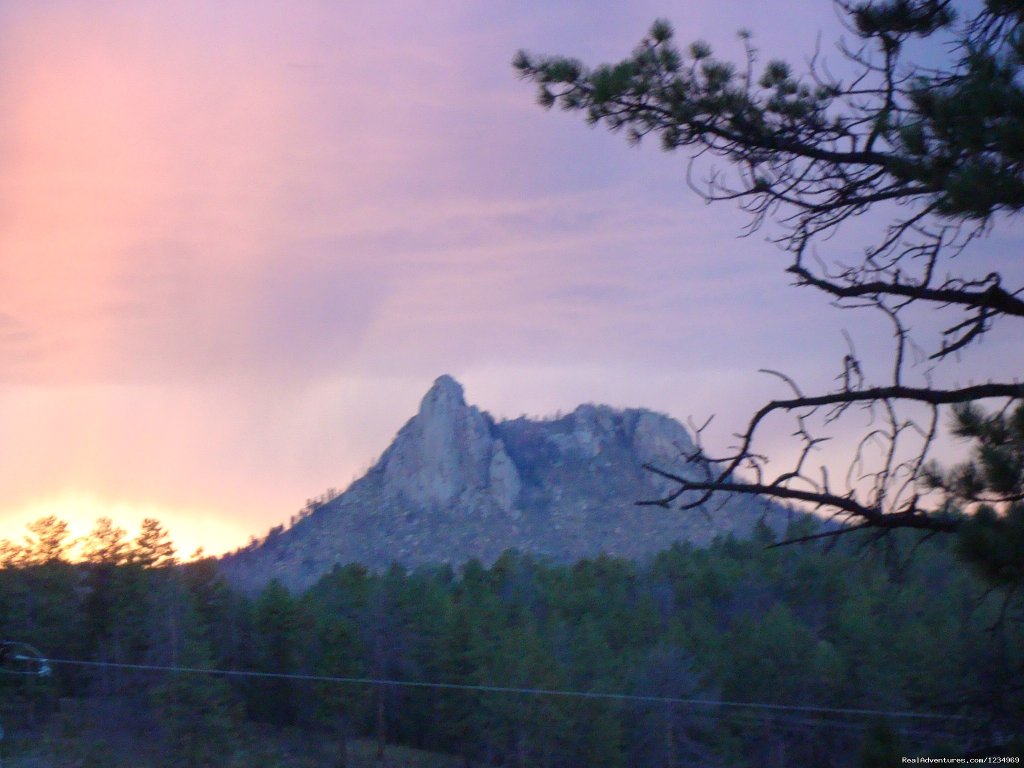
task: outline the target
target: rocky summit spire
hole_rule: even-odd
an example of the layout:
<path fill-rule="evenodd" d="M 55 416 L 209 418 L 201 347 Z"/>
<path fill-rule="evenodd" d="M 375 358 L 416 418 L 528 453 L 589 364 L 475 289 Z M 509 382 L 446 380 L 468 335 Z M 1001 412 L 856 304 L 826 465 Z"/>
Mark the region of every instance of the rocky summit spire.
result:
<path fill-rule="evenodd" d="M 466 405 L 462 386 L 451 376 L 444 375 L 437 378 L 422 400 L 418 414 L 403 427 L 393 444 L 382 457 L 380 466 L 383 471 L 385 494 L 393 500 L 400 501 L 421 509 L 442 509 L 466 500 L 470 496 L 488 492 L 493 480 L 500 479 L 500 497 L 509 499 L 511 482 L 506 467 L 507 457 L 500 441 L 492 433 L 493 424 L 490 418 L 475 407 Z M 497 461 L 497 477 L 492 467 Z"/>
<path fill-rule="evenodd" d="M 465 407 L 464 389 L 460 383 L 448 374 L 443 374 L 435 380 L 421 402 L 419 414 L 423 415 L 425 411 L 431 410 L 438 407 Z"/>
<path fill-rule="evenodd" d="M 446 373 L 436 379 L 421 401 L 418 413 L 408 424 L 417 424 L 423 429 L 432 433 L 435 439 L 446 443 L 452 429 L 459 420 L 459 415 L 470 409 L 466 404 L 462 385 Z"/>

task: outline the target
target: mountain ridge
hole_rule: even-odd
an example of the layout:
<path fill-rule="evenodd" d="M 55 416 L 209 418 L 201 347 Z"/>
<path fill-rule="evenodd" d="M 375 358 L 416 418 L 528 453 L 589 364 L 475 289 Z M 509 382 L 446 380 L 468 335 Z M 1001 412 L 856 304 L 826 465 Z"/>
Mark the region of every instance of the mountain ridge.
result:
<path fill-rule="evenodd" d="M 672 485 L 641 467 L 649 463 L 680 474 L 688 472 L 684 457 L 694 446 L 688 431 L 672 417 L 641 408 L 616 409 L 605 405 L 584 404 L 564 416 L 546 419 L 519 418 L 500 421 L 466 401 L 463 386 L 448 374 L 438 377 L 422 399 L 418 412 L 407 421 L 375 464 L 338 496 L 321 504 L 287 529 L 276 528 L 263 540 L 222 558 L 221 569 L 233 585 L 254 590 L 275 577 L 291 589 L 304 589 L 337 564 L 359 563 L 377 571 L 396 563 L 407 567 L 445 563 L 458 566 L 473 558 L 489 563 L 511 548 L 565 562 L 603 553 L 636 559 L 650 555 L 682 540 L 703 546 L 722 533 L 747 534 L 761 518 L 776 530 L 783 528 L 790 512 L 776 505 L 737 496 L 729 498 L 710 516 L 636 505 L 637 500 L 662 498 Z"/>

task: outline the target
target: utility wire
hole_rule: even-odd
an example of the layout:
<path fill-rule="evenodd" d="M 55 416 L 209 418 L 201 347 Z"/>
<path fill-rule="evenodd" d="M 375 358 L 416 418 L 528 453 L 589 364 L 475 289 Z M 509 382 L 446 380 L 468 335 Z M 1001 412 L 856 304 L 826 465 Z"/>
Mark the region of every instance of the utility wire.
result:
<path fill-rule="evenodd" d="M 937 720 L 968 720 L 967 716 L 900 710 L 889 710 L 748 702 L 603 692 L 435 682 L 359 677 L 348 677 L 260 671 L 127 663 L 47 658 L 46 662 L 55 665 L 114 668 L 126 670 L 216 675 L 230 677 L 263 678 L 316 682 L 451 690 L 543 696 L 552 696 L 637 702 L 675 704 L 699 707 L 722 707 L 751 709 L 768 711 L 891 717 Z"/>

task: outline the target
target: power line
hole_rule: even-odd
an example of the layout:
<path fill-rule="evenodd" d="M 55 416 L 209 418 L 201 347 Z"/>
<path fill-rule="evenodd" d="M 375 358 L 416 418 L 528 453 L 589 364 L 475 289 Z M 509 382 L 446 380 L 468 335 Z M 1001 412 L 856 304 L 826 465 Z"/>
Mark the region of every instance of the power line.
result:
<path fill-rule="evenodd" d="M 436 682 L 360 677 L 348 677 L 260 671 L 127 663 L 47 658 L 48 663 L 58 665 L 113 668 L 140 671 L 191 674 L 204 674 L 235 677 L 279 679 L 311 682 L 470 691 L 474 692 L 567 697 L 650 703 L 676 704 L 690 706 L 740 708 L 766 711 L 869 716 L 939 720 L 968 720 L 967 716 L 911 711 L 781 704 L 673 697 L 621 693 Z"/>

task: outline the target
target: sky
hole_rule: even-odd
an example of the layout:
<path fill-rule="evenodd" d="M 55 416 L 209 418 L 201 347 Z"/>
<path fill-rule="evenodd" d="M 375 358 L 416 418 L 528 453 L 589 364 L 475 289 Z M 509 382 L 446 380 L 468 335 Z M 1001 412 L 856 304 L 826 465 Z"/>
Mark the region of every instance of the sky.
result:
<path fill-rule="evenodd" d="M 184 552 L 226 552 L 287 518 L 327 488 L 343 488 L 373 464 L 437 376 L 448 372 L 464 384 L 469 401 L 497 416 L 548 415 L 588 402 L 650 407 L 684 420 L 716 414 L 726 437 L 766 398 L 781 393 L 758 369 L 768 367 L 827 385 L 846 347 L 841 332 L 852 327 L 867 350 L 884 343 L 885 329 L 833 311 L 822 297 L 795 293 L 784 274 L 785 258 L 759 235 L 738 239 L 745 217 L 724 203 L 708 208 L 686 187 L 684 159 L 586 126 L 580 116 L 542 110 L 509 64 L 516 50 L 572 54 L 592 64 L 625 57 L 658 16 L 671 19 L 682 42 L 704 37 L 727 57 L 739 53 L 736 30 L 752 29 L 763 59 L 809 55 L 818 39 L 829 56 L 842 29 L 830 2 L 717 0 L 677 2 L 388 0 L 372 3 L 261 0 L 200 2 L 42 0 L 0 3 L 0 323 L 0 538 L 19 539 L 27 521 L 55 513 L 83 534 L 103 514 L 133 530 L 144 516 L 160 518 Z M 966 357 L 956 376 L 983 376 L 987 360 L 1020 350 L 997 336 L 981 359 Z"/>

